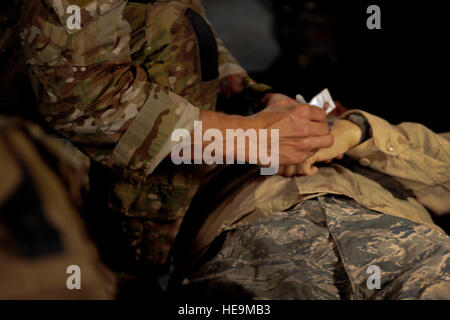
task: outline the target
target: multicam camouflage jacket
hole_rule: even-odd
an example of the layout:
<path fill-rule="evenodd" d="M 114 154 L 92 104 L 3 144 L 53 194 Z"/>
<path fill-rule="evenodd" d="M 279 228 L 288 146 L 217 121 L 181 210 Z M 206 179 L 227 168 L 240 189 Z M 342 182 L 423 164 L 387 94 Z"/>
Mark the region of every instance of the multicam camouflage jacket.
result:
<path fill-rule="evenodd" d="M 255 84 L 230 54 L 205 19 L 203 10 L 198 0 L 166 1 L 150 1 L 146 4 L 129 2 L 124 0 L 27 0 L 22 7 L 19 32 L 34 90 L 39 102 L 40 112 L 48 124 L 69 139 L 92 159 L 115 171 L 122 178 L 112 186 L 110 207 L 124 216 L 123 227 L 130 237 L 129 241 L 137 263 L 164 264 L 188 206 L 202 179 L 202 175 L 214 168 L 194 168 L 178 167 L 164 161 L 175 143 L 169 138 L 175 128 L 193 129 L 194 120 L 199 120 L 199 109 L 214 109 L 218 93 L 230 97 Z M 75 28 L 67 22 L 71 17 L 74 4 L 80 11 L 80 28 Z"/>
<path fill-rule="evenodd" d="M 109 166 L 117 166 L 124 169 L 124 175 L 139 181 L 148 176 L 167 155 L 175 143 L 168 138 L 175 127 L 192 129 L 194 119 L 198 121 L 199 109 L 214 109 L 219 88 L 218 81 L 231 74 L 237 74 L 246 78 L 245 71 L 238 64 L 215 37 L 209 26 L 199 13 L 203 13 L 198 1 L 158 1 L 146 5 L 119 0 L 109 1 L 74 1 L 57 0 L 53 1 L 27 1 L 23 8 L 20 34 L 25 50 L 25 58 L 36 86 L 41 112 L 53 127 L 76 143 L 80 144 L 96 160 Z M 70 5 L 78 5 L 81 9 L 81 29 L 69 30 L 66 21 L 70 15 L 65 12 Z"/>

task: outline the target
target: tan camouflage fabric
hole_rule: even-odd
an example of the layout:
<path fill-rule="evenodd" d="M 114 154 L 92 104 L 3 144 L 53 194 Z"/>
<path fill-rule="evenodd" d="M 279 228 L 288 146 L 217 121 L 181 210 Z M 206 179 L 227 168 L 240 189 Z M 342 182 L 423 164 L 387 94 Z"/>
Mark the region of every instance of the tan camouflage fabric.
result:
<path fill-rule="evenodd" d="M 327 194 L 342 195 L 347 196 L 363 206 L 374 211 L 414 222 L 428 227 L 439 232 L 443 232 L 433 221 L 429 212 L 436 214 L 450 213 L 450 141 L 446 138 L 448 134 L 437 134 L 420 124 L 408 122 L 393 126 L 385 120 L 364 111 L 354 109 L 340 116 L 345 117 L 351 113 L 359 113 L 367 119 L 370 126 L 371 138 L 347 152 L 347 156 L 357 161 L 362 166 L 374 171 L 388 175 L 407 189 L 411 190 L 413 196 L 401 198 L 395 196 L 380 183 L 353 171 L 336 162 L 321 167 L 315 176 L 301 176 L 290 178 L 275 176 L 264 177 L 256 174 L 248 178 L 247 182 L 238 186 L 232 194 L 226 197 L 216 209 L 211 212 L 198 233 L 191 250 L 191 259 L 195 261 L 208 247 L 211 242 L 224 231 L 234 229 L 270 215 L 275 212 L 282 212 L 303 201 Z"/>
<path fill-rule="evenodd" d="M 185 281 L 181 290 L 184 297 L 195 297 L 200 300 L 247 299 L 303 299 L 326 300 L 351 299 L 450 299 L 450 238 L 434 228 L 406 219 L 370 210 L 349 197 L 329 194 L 304 201 L 285 211 L 275 212 L 264 218 L 224 232 L 221 249 Z M 372 278 L 374 265 L 379 269 L 379 287 L 371 287 L 377 283 Z"/>
<path fill-rule="evenodd" d="M 88 236 L 78 210 L 82 202 L 81 193 L 86 186 L 88 163 L 86 157 L 64 146 L 60 139 L 48 136 L 36 125 L 22 119 L 0 116 L 0 295 L 0 299 L 113 299 L 115 294 L 115 276 L 102 263 L 95 247 Z M 81 290 L 68 290 L 66 283 L 71 274 L 66 273 L 70 265 L 79 265 L 81 273 L 80 282 Z"/>
<path fill-rule="evenodd" d="M 174 128 L 192 128 L 193 120 L 198 119 L 199 108 L 213 109 L 215 102 L 209 100 L 219 88 L 222 82 L 213 80 L 206 83 L 201 80 L 199 56 L 189 54 L 200 49 L 195 34 L 186 21 L 182 5 L 201 13 L 198 1 L 156 1 L 146 5 L 132 4 L 117 0 L 111 1 L 88 0 L 70 1 L 55 0 L 51 1 L 27 0 L 23 8 L 20 33 L 41 112 L 51 126 L 70 139 L 93 159 L 115 170 L 124 179 L 112 186 L 110 207 L 124 216 L 124 230 L 129 236 L 129 243 L 137 262 L 152 264 L 165 264 L 189 203 L 201 184 L 216 168 L 205 166 L 174 166 L 166 157 L 172 146 L 168 138 Z M 389 174 L 415 193 L 416 198 L 398 199 L 379 184 L 337 164 L 321 169 L 315 177 L 256 177 L 244 184 L 211 215 L 200 232 L 192 251 L 197 252 L 208 246 L 221 232 L 245 225 L 276 212 L 282 211 L 304 200 L 326 194 L 345 195 L 372 210 L 425 225 L 437 230 L 424 206 L 438 213 L 449 212 L 449 142 L 420 125 L 408 123 L 394 126 L 379 118 L 360 111 L 351 111 L 363 113 L 370 121 L 373 137 L 347 154 L 369 168 Z M 245 74 L 218 40 L 219 80 L 233 74 L 245 78 Z M 82 7 L 82 29 L 75 31 L 66 29 L 65 21 L 68 17 L 65 10 L 70 3 Z"/>
<path fill-rule="evenodd" d="M 196 36 L 184 15 L 188 7 L 201 11 L 198 1 L 158 1 L 147 5 L 137 4 L 126 5 L 126 1 L 36 1 L 26 1 L 23 10 L 20 35 L 25 49 L 26 61 L 29 66 L 39 99 L 41 112 L 54 128 L 86 149 L 90 156 L 105 165 L 122 167 L 125 175 L 139 181 L 146 178 L 167 155 L 174 144 L 169 137 L 174 128 L 192 129 L 194 120 L 198 120 L 199 108 L 213 109 L 218 91 L 218 81 L 202 82 Z M 219 46 L 220 77 L 243 71 L 223 46 Z M 65 9 L 72 4 L 81 6 L 82 30 L 69 30 L 66 25 L 68 15 Z M 144 121 L 146 128 L 141 128 Z"/>
<path fill-rule="evenodd" d="M 23 3 L 19 32 L 31 78 L 41 113 L 49 125 L 65 136 L 92 159 L 114 170 L 123 179 L 111 188 L 110 208 L 124 216 L 123 228 L 129 236 L 130 247 L 138 263 L 164 264 L 188 206 L 200 183 L 203 174 L 214 169 L 200 166 L 187 168 L 174 166 L 166 158 L 175 143 L 170 141 L 170 135 L 175 128 L 193 129 L 193 120 L 199 120 L 199 109 L 214 109 L 222 78 L 237 77 L 232 83 L 240 83 L 242 88 L 253 83 L 217 37 L 218 78 L 204 81 L 202 74 L 200 51 L 202 44 L 186 14 L 189 8 L 202 15 L 203 9 L 197 0 L 170 1 L 155 1 L 144 4 L 118 0 L 28 0 Z M 70 30 L 66 22 L 70 17 L 66 10 L 71 4 L 81 7 L 81 29 Z"/>

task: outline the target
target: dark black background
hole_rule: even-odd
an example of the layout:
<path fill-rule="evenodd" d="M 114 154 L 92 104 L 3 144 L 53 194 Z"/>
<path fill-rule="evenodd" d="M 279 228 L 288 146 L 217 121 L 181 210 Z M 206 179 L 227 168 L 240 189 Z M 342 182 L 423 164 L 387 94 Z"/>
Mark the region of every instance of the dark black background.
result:
<path fill-rule="evenodd" d="M 408 121 L 420 122 L 438 132 L 450 131 L 447 112 L 449 102 L 447 97 L 449 64 L 448 33 L 450 20 L 445 1 L 430 0 L 426 1 L 381 0 L 261 0 L 271 6 L 276 22 L 273 30 L 281 47 L 281 54 L 275 63 L 265 71 L 251 75 L 257 80 L 270 84 L 278 91 L 291 95 L 301 92 L 308 99 L 325 87 L 329 88 L 334 98 L 349 108 L 360 108 L 381 116 L 393 123 Z M 331 62 L 323 57 L 313 57 L 313 63 L 306 68 L 299 68 L 296 64 L 296 54 L 314 44 L 314 35 L 305 43 L 297 40 L 295 33 L 306 25 L 299 18 L 299 14 L 305 7 L 308 2 L 315 2 L 318 8 L 312 12 L 336 20 L 325 27 L 333 42 L 329 49 L 336 59 Z M 367 6 L 375 4 L 381 8 L 381 30 L 370 30 L 366 28 Z M 0 9 L 3 13 L 13 0 L 1 1 Z M 32 101 L 32 94 L 24 96 Z M 310 26 L 310 31 L 314 31 L 315 26 Z M 317 25 L 316 30 L 324 27 Z"/>
<path fill-rule="evenodd" d="M 272 67 L 265 72 L 252 75 L 258 80 L 266 82 L 279 91 L 292 95 L 301 90 L 305 97 L 311 97 L 323 88 L 328 86 L 334 98 L 349 108 L 360 108 L 381 116 L 393 123 L 405 121 L 421 122 L 437 132 L 450 131 L 449 118 L 447 111 L 449 103 L 448 92 L 449 51 L 448 47 L 449 13 L 443 1 L 364 1 L 315 1 L 318 5 L 318 14 L 325 13 L 337 21 L 328 28 L 336 45 L 329 50 L 336 50 L 336 61 L 332 62 L 320 57 L 306 69 L 296 68 L 294 53 L 300 51 L 295 34 L 295 28 L 303 27 L 301 23 L 292 22 L 288 19 L 298 19 L 298 12 L 304 10 L 305 0 L 273 0 L 272 5 L 278 22 L 273 29 L 281 45 L 282 54 Z M 370 4 L 377 4 L 381 10 L 381 30 L 369 30 L 366 26 L 366 21 L 369 16 L 366 11 Z M 305 43 L 303 49 L 307 48 L 310 43 Z M 288 15 L 284 8 L 288 8 Z"/>

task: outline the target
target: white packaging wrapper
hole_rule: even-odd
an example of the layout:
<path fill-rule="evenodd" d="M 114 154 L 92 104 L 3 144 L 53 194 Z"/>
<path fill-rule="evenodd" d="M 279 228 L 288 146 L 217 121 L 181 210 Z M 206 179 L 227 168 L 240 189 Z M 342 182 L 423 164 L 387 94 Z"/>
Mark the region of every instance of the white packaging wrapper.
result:
<path fill-rule="evenodd" d="M 308 104 L 313 105 L 325 110 L 327 114 L 328 114 L 333 111 L 336 107 L 329 91 L 326 87 L 324 90 L 323 90 L 312 99 Z M 297 94 L 296 98 L 297 102 L 304 103 L 305 103 L 305 100 L 302 95 L 298 94 Z"/>

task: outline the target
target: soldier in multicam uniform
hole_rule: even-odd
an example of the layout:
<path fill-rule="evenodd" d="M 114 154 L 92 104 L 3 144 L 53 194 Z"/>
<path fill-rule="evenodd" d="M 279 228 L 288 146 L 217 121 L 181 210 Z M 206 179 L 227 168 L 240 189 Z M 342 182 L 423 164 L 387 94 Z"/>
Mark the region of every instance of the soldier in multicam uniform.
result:
<path fill-rule="evenodd" d="M 119 174 L 119 178 L 112 184 L 109 199 L 111 210 L 121 213 L 135 261 L 145 265 L 166 265 L 182 222 L 184 231 L 189 227 L 186 211 L 203 181 L 209 180 L 216 167 L 176 167 L 166 159 L 174 143 L 169 140 L 174 128 L 192 129 L 194 120 L 205 120 L 207 127 L 280 128 L 280 164 L 287 165 L 301 163 L 315 153 L 316 149 L 332 145 L 323 113 L 276 94 L 264 96 L 269 88 L 254 83 L 214 36 L 197 1 L 157 1 L 147 4 L 128 3 L 118 0 L 34 0 L 23 5 L 20 33 L 41 113 L 52 127 L 70 139 L 93 159 Z M 359 110 L 353 110 L 341 116 L 355 123 L 364 122 L 370 133 L 363 142 L 348 150 L 347 155 L 360 163 L 343 166 L 335 163 L 317 170 L 313 176 L 287 177 L 253 177 L 250 171 L 238 188 L 231 189 L 232 183 L 216 194 L 220 205 L 204 215 L 204 221 L 192 223 L 199 227 L 192 244 L 182 232 L 174 254 L 179 267 L 186 261 L 192 265 L 181 277 L 187 276 L 183 287 L 203 289 L 237 287 L 251 298 L 449 298 L 449 239 L 434 223 L 423 205 L 436 212 L 448 212 L 449 172 L 449 141 L 421 126 L 406 124 L 396 127 L 379 118 Z M 259 111 L 261 106 L 271 106 L 251 117 L 228 116 L 209 111 L 215 108 L 218 90 L 227 99 L 217 106 L 239 110 L 239 102 L 255 102 L 248 114 Z M 381 291 L 369 289 L 365 285 L 367 267 L 375 263 L 382 270 Z M 80 6 L 82 26 L 81 30 L 71 30 L 66 25 L 68 5 Z M 214 257 L 199 268 L 199 258 Z M 223 242 L 218 252 L 213 250 L 219 239 Z M 193 206 L 190 211 L 202 211 L 202 206 Z M 190 250 L 183 254 L 183 241 Z"/>
<path fill-rule="evenodd" d="M 170 140 L 171 132 L 177 128 L 193 129 L 194 120 L 202 120 L 204 129 L 211 127 L 253 127 L 248 117 L 234 116 L 213 112 L 219 90 L 222 99 L 229 100 L 220 105 L 225 108 L 230 105 L 236 109 L 243 100 L 247 103 L 247 108 L 241 103 L 241 114 L 250 114 L 258 110 L 260 102 L 270 87 L 253 82 L 216 37 L 203 16 L 203 10 L 198 1 L 154 1 L 147 4 L 133 3 L 121 0 L 36 0 L 25 2 L 22 7 L 20 24 L 20 36 L 25 53 L 25 57 L 41 113 L 48 124 L 69 139 L 92 159 L 113 170 L 120 177 L 111 187 L 109 201 L 110 209 L 123 215 L 123 227 L 129 235 L 129 243 L 137 264 L 166 265 L 169 253 L 186 211 L 205 174 L 210 175 L 215 168 L 203 166 L 175 166 L 167 156 L 176 142 Z M 312 136 L 312 143 L 299 146 L 298 152 L 308 154 L 313 148 L 332 145 L 324 113 L 309 106 L 304 105 L 295 109 L 277 111 L 265 116 L 265 127 L 280 119 L 289 122 L 294 110 L 304 123 L 314 122 L 312 130 L 293 134 L 302 138 Z M 70 5 L 77 5 L 81 11 L 81 29 L 70 29 L 66 23 L 70 15 L 67 10 Z M 276 94 L 266 97 L 266 103 L 272 104 L 276 101 L 295 101 Z"/>

